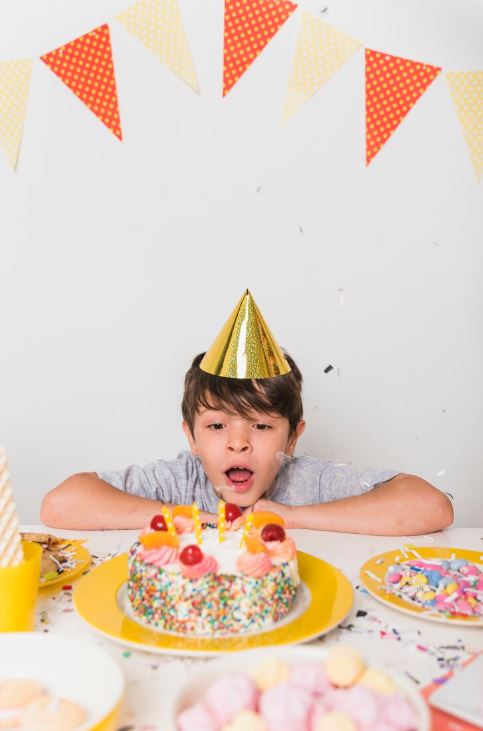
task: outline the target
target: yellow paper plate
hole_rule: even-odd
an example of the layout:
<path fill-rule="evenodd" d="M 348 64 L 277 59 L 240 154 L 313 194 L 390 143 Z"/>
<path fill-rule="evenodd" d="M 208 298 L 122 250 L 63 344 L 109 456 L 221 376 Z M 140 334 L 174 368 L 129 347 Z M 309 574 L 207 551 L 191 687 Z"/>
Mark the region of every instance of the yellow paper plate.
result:
<path fill-rule="evenodd" d="M 290 644 L 307 641 L 332 630 L 347 616 L 353 606 L 353 589 L 347 578 L 335 567 L 306 553 L 298 552 L 300 576 L 307 601 L 303 609 L 294 618 L 269 631 L 250 634 L 216 638 L 181 636 L 177 634 L 149 629 L 131 618 L 120 608 L 119 595 L 127 579 L 127 554 L 121 555 L 95 568 L 79 582 L 74 591 L 73 600 L 75 608 L 81 617 L 97 631 L 111 639 L 125 645 L 153 652 L 183 655 L 206 655 L 232 652 L 260 647 Z"/>
<path fill-rule="evenodd" d="M 477 564 L 483 563 L 479 552 L 465 549 L 441 547 L 423 547 L 411 545 L 404 545 L 404 552 L 400 549 L 376 555 L 364 563 L 360 570 L 360 579 L 366 590 L 377 599 L 390 607 L 407 614 L 432 621 L 442 622 L 452 625 L 478 626 L 483 627 L 483 617 L 469 617 L 461 614 L 457 614 L 448 617 L 430 609 L 411 604 L 400 597 L 386 591 L 384 579 L 387 570 L 390 565 L 418 558 L 417 553 L 422 559 L 443 559 L 462 558 Z M 415 550 L 417 554 L 411 553 L 411 549 Z"/>
<path fill-rule="evenodd" d="M 89 566 L 91 561 L 91 554 L 79 543 L 73 540 L 65 539 L 65 546 L 71 546 L 73 550 L 73 559 L 77 561 L 77 564 L 71 569 L 65 571 L 53 578 L 47 581 L 42 581 L 42 576 L 39 585 L 40 589 L 47 587 L 57 586 L 59 584 L 65 585 L 82 574 Z"/>
<path fill-rule="evenodd" d="M 87 711 L 87 721 L 75 731 L 113 731 L 117 730 L 125 684 L 124 678 L 120 668 L 112 657 L 104 650 L 88 642 L 60 635 L 27 632 L 0 634 L 0 675 L 1 679 L 12 678 L 27 678 L 37 680 L 47 692 L 56 697 L 65 697 L 81 705 Z"/>

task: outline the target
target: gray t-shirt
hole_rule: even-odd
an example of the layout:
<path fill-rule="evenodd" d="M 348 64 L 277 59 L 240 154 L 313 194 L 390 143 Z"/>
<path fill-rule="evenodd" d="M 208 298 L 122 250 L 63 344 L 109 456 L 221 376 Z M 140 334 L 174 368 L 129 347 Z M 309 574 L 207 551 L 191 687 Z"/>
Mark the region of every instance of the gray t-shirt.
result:
<path fill-rule="evenodd" d="M 287 505 L 300 505 L 325 503 L 347 497 L 360 495 L 370 490 L 376 485 L 390 479 L 399 473 L 394 470 L 369 468 L 360 472 L 354 470 L 351 466 L 306 456 L 298 456 L 285 459 L 273 484 L 263 497 Z M 213 513 L 217 513 L 218 497 L 204 471 L 200 460 L 187 451 L 182 451 L 175 460 L 166 460 L 160 459 L 143 467 L 132 465 L 121 471 L 102 471 L 97 473 L 99 478 L 128 493 L 158 500 L 164 503 L 177 504 L 189 504 L 196 502 L 202 510 Z"/>

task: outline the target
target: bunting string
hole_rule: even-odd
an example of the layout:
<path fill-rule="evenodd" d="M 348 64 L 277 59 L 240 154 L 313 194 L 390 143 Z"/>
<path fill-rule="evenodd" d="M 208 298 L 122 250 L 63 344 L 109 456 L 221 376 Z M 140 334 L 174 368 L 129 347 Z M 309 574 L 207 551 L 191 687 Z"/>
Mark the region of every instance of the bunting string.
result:
<path fill-rule="evenodd" d="M 365 161 L 368 166 L 393 136 L 405 118 L 441 73 L 441 67 L 365 47 L 365 117 L 366 139 Z M 41 60 L 117 139 L 123 140 L 114 61 L 108 22 L 41 56 Z M 364 43 L 301 9 L 286 96 L 282 104 L 282 120 L 289 121 L 363 47 Z M 290 0 L 224 0 L 223 83 L 221 97 L 227 97 L 261 55 L 299 7 Z M 193 91 L 199 92 L 199 84 L 177 0 L 139 0 L 114 18 Z M 17 166 L 26 115 L 33 64 L 33 59 L 0 61 L 0 144 L 13 171 Z M 481 180 L 483 169 L 483 70 L 448 71 L 444 72 L 449 92 L 477 179 Z"/>

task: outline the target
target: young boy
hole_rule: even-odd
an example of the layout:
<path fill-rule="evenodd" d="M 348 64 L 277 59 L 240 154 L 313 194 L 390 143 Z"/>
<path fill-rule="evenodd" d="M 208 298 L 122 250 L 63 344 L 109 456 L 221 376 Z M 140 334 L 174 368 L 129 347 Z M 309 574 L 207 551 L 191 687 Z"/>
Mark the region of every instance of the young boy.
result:
<path fill-rule="evenodd" d="M 271 510 L 284 516 L 288 528 L 304 528 L 381 535 L 409 535 L 426 533 L 446 528 L 453 520 L 452 506 L 447 496 L 421 478 L 388 470 L 369 469 L 360 473 L 347 466 L 305 456 L 293 456 L 297 441 L 305 429 L 301 397 L 302 375 L 292 358 L 280 350 L 247 290 L 210 350 L 197 356 L 186 375 L 182 405 L 183 427 L 191 451 L 181 453 L 175 461 L 159 460 L 144 467 L 132 466 L 118 472 L 80 473 L 70 477 L 46 495 L 42 503 L 41 518 L 49 526 L 77 529 L 140 528 L 147 525 L 163 504 L 192 504 L 195 500 L 202 512 L 202 520 L 216 522 L 217 505 L 220 498 L 249 511 Z M 256 363 L 249 363 L 253 353 Z"/>

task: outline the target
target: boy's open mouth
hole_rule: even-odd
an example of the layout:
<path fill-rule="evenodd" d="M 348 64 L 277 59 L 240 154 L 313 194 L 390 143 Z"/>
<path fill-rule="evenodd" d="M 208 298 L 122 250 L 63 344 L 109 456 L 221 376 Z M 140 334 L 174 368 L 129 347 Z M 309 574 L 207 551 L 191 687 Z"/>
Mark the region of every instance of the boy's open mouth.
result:
<path fill-rule="evenodd" d="M 225 473 L 230 486 L 234 488 L 235 492 L 244 492 L 251 487 L 251 479 L 253 475 L 253 471 L 243 466 L 235 466 L 228 469 Z"/>

